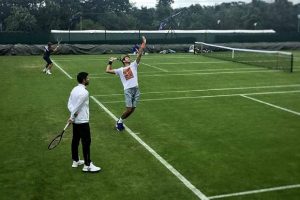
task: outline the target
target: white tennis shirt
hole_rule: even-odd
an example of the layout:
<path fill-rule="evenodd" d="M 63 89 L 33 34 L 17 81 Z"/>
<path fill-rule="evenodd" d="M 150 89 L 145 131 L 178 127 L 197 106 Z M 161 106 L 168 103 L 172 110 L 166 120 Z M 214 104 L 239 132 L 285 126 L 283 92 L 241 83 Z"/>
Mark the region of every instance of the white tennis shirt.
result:
<path fill-rule="evenodd" d="M 89 121 L 89 93 L 86 89 L 85 85 L 81 84 L 78 84 L 78 86 L 74 87 L 70 94 L 70 96 L 68 102 L 68 108 L 71 114 L 71 118 L 75 124 L 88 123 Z M 74 115 L 76 113 L 78 114 L 76 118 Z"/>
<path fill-rule="evenodd" d="M 138 65 L 136 61 L 133 61 L 129 66 L 125 67 L 121 67 L 117 69 L 114 70 L 116 75 L 119 76 L 125 90 L 129 88 L 137 87 L 138 86 L 138 82 L 137 71 Z"/>

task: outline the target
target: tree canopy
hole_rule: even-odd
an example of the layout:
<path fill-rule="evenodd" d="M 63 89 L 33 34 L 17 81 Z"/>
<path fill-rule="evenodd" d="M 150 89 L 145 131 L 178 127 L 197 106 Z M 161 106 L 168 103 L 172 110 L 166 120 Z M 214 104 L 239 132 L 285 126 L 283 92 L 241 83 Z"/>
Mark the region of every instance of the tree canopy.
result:
<path fill-rule="evenodd" d="M 24 0 L 0 0 L 0 27 L 2 27 L 2 31 L 49 31 L 52 29 L 59 29 L 63 30 L 74 29 L 89 30 L 87 29 L 128 30 L 138 29 L 145 30 L 158 30 L 161 25 L 161 29 L 180 29 L 187 30 L 210 29 L 273 29 L 279 32 L 296 32 L 298 28 L 298 14 L 300 14 L 300 4 L 293 5 L 293 3 L 287 0 L 276 0 L 272 3 L 268 3 L 262 0 L 253 0 L 249 3 L 238 2 L 224 3 L 213 6 L 203 6 L 199 4 L 192 5 L 186 8 L 172 9 L 173 0 L 157 0 L 156 8 L 149 8 L 145 7 L 137 8 L 127 0 Z"/>

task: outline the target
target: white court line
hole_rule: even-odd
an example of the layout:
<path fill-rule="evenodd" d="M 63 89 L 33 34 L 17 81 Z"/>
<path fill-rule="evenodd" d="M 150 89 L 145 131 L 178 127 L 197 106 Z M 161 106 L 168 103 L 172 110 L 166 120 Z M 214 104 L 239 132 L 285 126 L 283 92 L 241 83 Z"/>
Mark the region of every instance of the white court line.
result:
<path fill-rule="evenodd" d="M 224 74 L 233 74 L 250 73 L 280 73 L 280 71 L 276 70 L 259 70 L 257 71 L 233 71 L 227 72 L 229 71 L 223 72 L 214 72 L 196 73 L 187 73 L 181 74 L 183 73 L 177 74 L 171 74 L 171 72 L 170 72 L 166 74 L 159 74 L 143 75 L 143 74 L 138 77 L 154 77 L 171 76 L 185 76 L 202 75 L 207 75 Z M 112 78 L 110 77 L 99 77 L 95 76 L 97 77 L 91 77 L 89 78 L 98 79 L 103 79 Z"/>
<path fill-rule="evenodd" d="M 171 73 L 188 72 L 194 72 L 211 71 L 234 71 L 241 70 L 245 71 L 250 70 L 267 70 L 263 68 L 256 68 L 258 67 L 252 68 L 254 67 L 248 68 L 244 67 L 242 68 L 220 68 L 206 69 L 190 70 L 182 70 L 172 71 L 168 71 L 166 72 Z M 137 72 L 140 74 L 157 74 L 157 72 Z M 103 75 L 98 73 L 96 74 L 93 73 L 88 75 L 94 76 L 101 75 L 99 76 Z M 107 73 L 102 73 L 105 74 Z"/>
<path fill-rule="evenodd" d="M 174 100 L 191 99 L 211 98 L 226 97 L 231 97 L 245 95 L 259 95 L 276 94 L 281 94 L 292 93 L 296 93 L 300 92 L 300 90 L 295 90 L 293 91 L 285 91 L 267 92 L 262 92 L 252 93 L 248 93 L 240 94 L 242 93 L 236 94 L 232 94 L 216 95 L 202 96 L 184 97 L 173 97 L 165 98 L 147 99 L 143 99 L 139 100 L 139 102 L 154 101 Z M 123 101 L 109 101 L 105 102 L 102 103 L 116 103 L 125 102 Z"/>
<path fill-rule="evenodd" d="M 171 165 L 163 158 L 157 153 L 148 145 L 140 138 L 130 129 L 125 125 L 126 131 L 136 140 L 145 148 L 172 173 L 189 189 L 198 197 L 202 200 L 209 200 L 205 195 L 192 184 Z M 115 121 L 119 119 L 111 112 L 100 102 L 93 96 L 90 97 L 108 114 L 109 114 Z"/>
<path fill-rule="evenodd" d="M 142 62 L 140 63 L 149 67 L 151 67 L 155 69 L 157 69 L 164 72 L 168 72 L 168 71 L 161 68 L 157 67 L 153 65 L 150 65 Z"/>
<path fill-rule="evenodd" d="M 198 61 L 200 62 L 194 61 L 196 62 L 185 62 L 181 63 L 177 62 L 173 62 L 167 63 L 169 62 L 161 63 L 163 62 L 157 63 L 155 64 L 164 65 L 171 65 L 184 64 L 182 65 L 191 64 L 217 64 L 221 63 L 219 64 L 230 63 L 228 62 L 232 63 L 232 61 Z"/>
<path fill-rule="evenodd" d="M 185 70 L 169 71 L 167 72 L 171 73 L 186 72 L 193 72 L 210 71 L 229 71 L 246 70 L 267 70 L 263 68 L 254 67 L 256 68 L 252 67 L 250 68 L 244 67 L 242 68 L 219 68 L 205 69 Z M 150 74 L 154 72 L 140 72 L 138 73 L 143 73 L 143 74 L 147 73 Z M 157 73 L 156 71 L 155 73 Z"/>
<path fill-rule="evenodd" d="M 76 62 L 76 59 L 79 60 L 87 60 L 85 61 L 94 60 L 108 60 L 109 58 L 108 56 L 107 58 L 73 58 L 67 59 L 69 58 L 63 59 L 64 58 L 60 59 L 58 58 L 57 60 L 57 58 L 54 60 L 61 61 L 73 61 L 75 60 Z M 195 55 L 195 57 L 191 55 L 192 56 L 184 57 L 180 56 L 174 57 L 168 57 L 163 59 L 184 59 L 189 58 L 187 59 L 193 58 L 197 58 Z M 144 55 L 142 58 L 142 60 L 148 60 L 148 59 L 150 60 L 151 59 L 152 61 L 153 57 L 148 57 Z M 162 56 L 158 58 L 163 58 L 163 56 Z M 155 58 L 157 58 L 156 56 Z"/>
<path fill-rule="evenodd" d="M 259 100 L 255 98 L 247 96 L 248 95 L 239 95 L 241 96 L 248 99 L 264 104 L 278 109 L 294 114 L 300 116 L 300 113 L 289 109 L 285 108 L 269 103 L 268 103 L 264 101 Z"/>
<path fill-rule="evenodd" d="M 59 62 L 67 61 L 65 62 L 72 61 L 76 61 L 80 60 L 91 61 L 96 60 L 94 61 L 101 60 L 109 60 L 109 58 L 74 58 L 70 59 L 56 59 L 56 61 L 61 61 Z"/>
<path fill-rule="evenodd" d="M 190 64 L 194 63 L 196 64 L 198 63 L 207 64 L 222 63 L 220 64 L 225 63 L 233 63 L 233 61 L 229 60 L 225 60 L 221 61 L 212 61 L 204 62 L 206 61 L 193 62 L 175 63 L 176 62 L 172 63 L 156 63 L 159 64 L 167 64 L 165 65 L 172 64 L 187 64 L 192 63 Z M 261 60 L 257 61 L 253 60 L 241 60 L 237 62 L 240 63 L 262 63 L 277 62 L 277 60 Z"/>
<path fill-rule="evenodd" d="M 159 91 L 153 92 L 146 92 L 140 94 L 158 94 L 175 93 L 180 93 L 193 92 L 197 92 L 214 91 L 219 91 L 234 90 L 238 90 L 253 89 L 270 88 L 278 88 L 295 87 L 300 87 L 300 84 L 294 84 L 292 85 L 284 85 L 266 86 L 255 86 L 245 87 L 227 88 L 215 88 L 209 89 L 191 90 L 185 90 L 173 91 L 169 91 L 157 92 Z M 93 95 L 94 96 L 122 96 L 125 94 L 121 93 L 123 94 L 111 94 Z"/>
<path fill-rule="evenodd" d="M 73 79 L 66 71 L 61 68 L 63 67 L 60 67 L 52 58 L 52 62 L 65 74 L 69 79 Z"/>
<path fill-rule="evenodd" d="M 210 199 L 216 199 L 229 197 L 238 196 L 253 194 L 260 193 L 275 191 L 282 190 L 297 188 L 299 188 L 300 186 L 300 184 L 295 184 L 297 185 L 291 185 L 276 187 L 272 188 L 268 188 L 256 190 L 254 190 L 242 192 L 227 194 L 219 195 L 208 197 Z"/>
<path fill-rule="evenodd" d="M 166 55 L 156 56 L 154 54 L 155 58 L 159 57 L 157 58 L 170 59 L 185 59 L 196 58 L 198 57 L 194 55 L 186 56 L 181 56 L 175 55 L 171 56 L 173 55 L 165 56 Z M 153 57 L 143 57 L 143 59 L 153 59 Z"/>
<path fill-rule="evenodd" d="M 212 72 L 196 73 L 187 73 L 181 74 L 183 73 L 175 74 L 170 74 L 172 73 L 166 74 L 161 74 L 145 75 L 141 75 L 141 77 L 151 77 L 168 76 L 182 76 L 199 75 L 207 75 L 224 74 L 231 74 L 248 73 L 259 73 L 257 72 L 264 73 L 271 73 L 278 72 L 280 71 L 270 70 L 256 70 L 254 71 L 233 71 L 217 72 Z"/>

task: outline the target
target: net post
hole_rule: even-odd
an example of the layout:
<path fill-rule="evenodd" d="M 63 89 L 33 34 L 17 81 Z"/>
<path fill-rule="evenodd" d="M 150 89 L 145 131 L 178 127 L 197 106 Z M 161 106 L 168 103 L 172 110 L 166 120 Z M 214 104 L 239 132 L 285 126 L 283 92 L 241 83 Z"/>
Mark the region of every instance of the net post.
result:
<path fill-rule="evenodd" d="M 232 59 L 234 59 L 234 49 L 232 49 Z"/>

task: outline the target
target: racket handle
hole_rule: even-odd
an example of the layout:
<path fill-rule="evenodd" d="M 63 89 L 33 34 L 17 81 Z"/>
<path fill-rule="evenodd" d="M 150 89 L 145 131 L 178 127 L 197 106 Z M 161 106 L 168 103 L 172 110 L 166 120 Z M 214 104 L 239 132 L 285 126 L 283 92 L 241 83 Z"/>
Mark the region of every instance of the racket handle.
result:
<path fill-rule="evenodd" d="M 68 122 L 64 128 L 63 130 L 65 131 L 68 127 L 70 124 L 70 122 Z"/>

